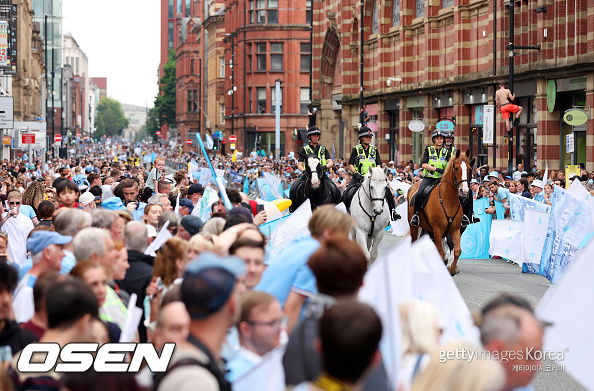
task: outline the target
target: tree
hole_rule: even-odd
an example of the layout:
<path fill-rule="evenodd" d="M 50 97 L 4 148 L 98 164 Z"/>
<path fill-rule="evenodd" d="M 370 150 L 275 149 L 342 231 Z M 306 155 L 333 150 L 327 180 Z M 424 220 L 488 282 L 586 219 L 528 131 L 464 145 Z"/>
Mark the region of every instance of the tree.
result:
<path fill-rule="evenodd" d="M 97 107 L 98 112 L 95 124 L 96 127 L 95 138 L 101 137 L 104 135 L 111 136 L 120 135 L 123 129 L 127 128 L 129 121 L 124 114 L 120 102 L 114 99 L 105 96 L 99 103 Z"/>
<path fill-rule="evenodd" d="M 158 119 L 158 114 L 157 109 L 153 107 L 148 110 L 147 115 L 146 123 L 142 125 L 140 130 L 137 134 L 136 140 L 137 142 L 145 139 L 147 135 L 151 136 L 154 140 L 156 137 L 156 132 L 160 129 Z"/>
<path fill-rule="evenodd" d="M 171 127 L 176 127 L 176 72 L 175 51 L 170 51 L 167 63 L 163 66 L 163 75 L 159 80 L 159 94 L 155 99 L 155 105 L 159 129 L 165 124 Z"/>

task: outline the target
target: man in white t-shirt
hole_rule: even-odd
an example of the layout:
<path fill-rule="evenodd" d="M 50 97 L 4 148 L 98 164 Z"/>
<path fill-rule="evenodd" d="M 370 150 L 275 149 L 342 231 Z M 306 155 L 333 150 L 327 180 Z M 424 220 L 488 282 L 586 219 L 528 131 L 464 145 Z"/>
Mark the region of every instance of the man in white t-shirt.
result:
<path fill-rule="evenodd" d="M 526 170 L 525 172 L 524 169 L 523 164 L 519 163 L 517 166 L 517 170 L 513 173 L 513 180 L 518 181 L 521 179 L 521 175 L 523 174 L 527 174 Z"/>
<path fill-rule="evenodd" d="M 10 257 L 11 261 L 17 264 L 21 267 L 25 262 L 27 253 L 26 244 L 28 235 L 34 227 L 31 219 L 20 212 L 21 200 L 21 194 L 17 191 L 13 191 L 8 194 L 7 200 L 7 204 L 9 211 L 2 214 L 2 219 L 0 223 L 1 230 L 7 234 L 8 238 L 8 246 L 7 251 Z"/>
<path fill-rule="evenodd" d="M 63 246 L 71 242 L 72 236 L 64 236 L 52 231 L 38 231 L 33 233 L 27 241 L 27 247 L 31 253 L 33 265 L 30 271 L 25 274 L 16 289 L 13 298 L 13 304 L 15 319 L 18 323 L 26 323 L 32 318 L 35 312 L 33 292 L 33 288 L 36 281 L 39 276 L 46 271 L 53 270 L 59 272 L 61 269 L 61 263 L 64 256 Z"/>

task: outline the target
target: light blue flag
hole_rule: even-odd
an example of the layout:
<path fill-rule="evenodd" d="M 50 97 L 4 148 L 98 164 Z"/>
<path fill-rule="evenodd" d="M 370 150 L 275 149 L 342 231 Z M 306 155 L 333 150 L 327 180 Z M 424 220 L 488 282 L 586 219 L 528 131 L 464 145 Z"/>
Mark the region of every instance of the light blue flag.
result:
<path fill-rule="evenodd" d="M 564 274 L 575 256 L 583 239 L 592 231 L 590 216 L 590 203 L 568 191 L 556 187 L 553 196 L 555 199 L 549 221 L 547 236 L 542 254 L 539 273 L 555 284 L 563 274 Z"/>
<path fill-rule="evenodd" d="M 334 162 L 335 154 L 335 146 L 333 142 L 332 151 L 332 159 Z"/>
<path fill-rule="evenodd" d="M 546 213 L 550 213 L 551 208 L 552 207 L 544 203 L 514 194 L 509 194 L 510 212 L 512 220 L 520 221 L 524 221 L 524 210 L 533 210 Z"/>
<path fill-rule="evenodd" d="M 250 190 L 249 187 L 249 179 L 246 177 L 244 181 L 243 192 L 243 193 L 248 194 Z"/>

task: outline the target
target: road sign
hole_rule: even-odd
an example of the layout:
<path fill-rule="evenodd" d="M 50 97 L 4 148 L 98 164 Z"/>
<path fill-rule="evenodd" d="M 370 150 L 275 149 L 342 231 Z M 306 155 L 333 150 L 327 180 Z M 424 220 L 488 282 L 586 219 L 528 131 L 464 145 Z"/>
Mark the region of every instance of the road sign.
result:
<path fill-rule="evenodd" d="M 230 143 L 234 143 L 238 140 L 237 139 L 235 135 L 230 135 L 229 137 L 229 141 Z"/>
<path fill-rule="evenodd" d="M 161 131 L 156 131 L 156 135 L 159 136 L 161 135 Z"/>
<path fill-rule="evenodd" d="M 188 146 L 192 145 L 192 140 L 191 139 L 187 139 L 186 143 L 188 144 L 186 145 L 190 145 Z"/>
<path fill-rule="evenodd" d="M 56 134 L 54 137 L 54 142 L 58 143 L 62 141 L 62 136 L 60 134 Z"/>
<path fill-rule="evenodd" d="M 11 138 L 8 136 L 3 136 L 3 145 L 11 145 Z"/>
<path fill-rule="evenodd" d="M 35 142 L 35 134 L 33 133 L 22 133 L 21 136 L 21 143 L 24 144 L 34 144 Z"/>
<path fill-rule="evenodd" d="M 231 145 L 230 143 L 230 148 L 231 150 L 235 150 L 236 146 L 236 144 L 232 143 Z"/>
<path fill-rule="evenodd" d="M 224 138 L 222 138 L 220 142 L 222 143 L 220 144 L 226 144 L 226 139 Z"/>
<path fill-rule="evenodd" d="M 14 125 L 13 118 L 13 97 L 0 97 L 0 129 L 13 129 Z"/>

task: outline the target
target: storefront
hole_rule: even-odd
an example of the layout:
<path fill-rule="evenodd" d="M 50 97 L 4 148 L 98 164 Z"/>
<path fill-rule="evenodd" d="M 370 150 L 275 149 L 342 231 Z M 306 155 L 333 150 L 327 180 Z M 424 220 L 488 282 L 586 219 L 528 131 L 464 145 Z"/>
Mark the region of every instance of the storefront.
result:
<path fill-rule="evenodd" d="M 407 98 L 406 103 L 406 108 L 411 112 L 411 121 L 424 121 L 424 106 L 425 96 L 416 96 Z M 412 131 L 412 159 L 413 163 L 417 164 L 421 163 L 424 145 L 423 135 L 424 135 L 423 129 L 420 131 Z"/>
<path fill-rule="evenodd" d="M 248 156 L 254 147 L 258 153 L 264 152 L 268 157 L 272 153 L 274 156 L 276 146 L 275 143 L 275 132 L 263 132 L 253 131 L 247 130 L 247 154 Z M 285 156 L 285 133 L 280 131 L 280 156 Z"/>
<path fill-rule="evenodd" d="M 476 157 L 477 161 L 477 166 L 481 166 L 488 163 L 488 149 L 489 145 L 485 145 L 483 133 L 484 115 L 484 105 L 488 103 L 488 88 L 481 88 L 470 90 L 464 92 L 463 103 L 469 108 L 468 145 L 472 156 Z"/>
<path fill-rule="evenodd" d="M 384 102 L 384 109 L 388 115 L 389 124 L 389 128 L 386 136 L 389 152 L 389 160 L 397 162 L 399 154 L 398 151 L 398 140 L 400 139 L 399 128 L 399 111 L 400 105 L 398 99 L 392 99 Z"/>
<path fill-rule="evenodd" d="M 536 102 L 537 84 L 535 79 L 517 82 L 514 86 L 514 92 L 516 96 L 516 104 L 523 108 L 520 118 L 520 123 L 515 129 L 514 139 L 515 147 L 515 168 L 519 163 L 523 164 L 525 169 L 529 171 L 536 162 L 537 158 L 536 150 L 537 146 L 537 107 Z"/>

